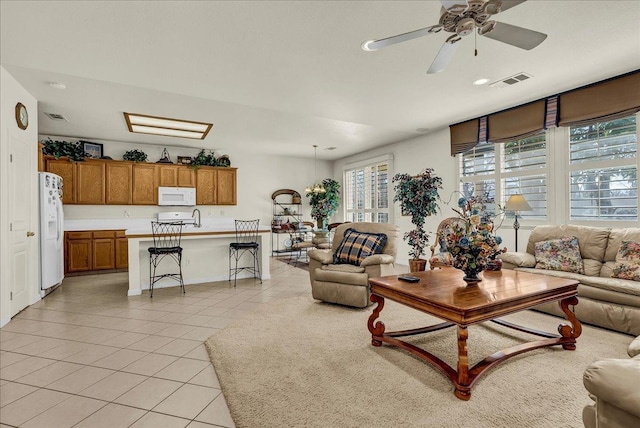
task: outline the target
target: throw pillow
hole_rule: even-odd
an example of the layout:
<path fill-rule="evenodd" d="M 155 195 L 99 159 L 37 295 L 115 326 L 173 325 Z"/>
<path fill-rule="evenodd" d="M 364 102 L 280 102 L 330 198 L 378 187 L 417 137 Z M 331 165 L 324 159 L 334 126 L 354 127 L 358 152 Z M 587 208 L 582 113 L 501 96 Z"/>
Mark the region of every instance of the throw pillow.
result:
<path fill-rule="evenodd" d="M 640 281 L 640 242 L 628 241 L 622 241 L 620 247 L 616 256 L 616 260 L 611 277 L 636 281 Z"/>
<path fill-rule="evenodd" d="M 361 262 L 367 257 L 374 254 L 380 254 L 385 246 L 387 239 L 387 235 L 383 233 L 369 233 L 359 232 L 352 228 L 345 230 L 344 236 L 334 255 L 334 264 L 351 264 L 356 266 L 360 266 Z"/>
<path fill-rule="evenodd" d="M 548 240 L 535 243 L 535 249 L 536 269 L 541 269 L 570 272 L 584 274 L 584 265 L 580 254 L 578 237 L 563 237 L 563 238 Z"/>

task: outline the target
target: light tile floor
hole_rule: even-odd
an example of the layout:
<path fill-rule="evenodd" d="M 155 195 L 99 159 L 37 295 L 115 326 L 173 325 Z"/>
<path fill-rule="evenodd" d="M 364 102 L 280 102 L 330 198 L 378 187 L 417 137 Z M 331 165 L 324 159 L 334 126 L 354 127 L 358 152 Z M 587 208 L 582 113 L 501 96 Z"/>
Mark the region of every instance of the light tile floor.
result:
<path fill-rule="evenodd" d="M 271 265 L 271 279 L 260 284 L 256 279 L 239 279 L 235 290 L 227 281 L 187 286 L 184 296 L 177 287 L 156 289 L 152 300 L 146 291 L 142 296 L 127 297 L 127 273 L 67 277 L 59 288 L 42 300 L 21 312 L 0 330 L 0 427 L 130 427 L 134 428 L 153 427 L 234 427 L 233 423 L 203 342 L 218 330 L 240 319 L 265 302 L 311 293 L 307 271 L 273 259 Z"/>

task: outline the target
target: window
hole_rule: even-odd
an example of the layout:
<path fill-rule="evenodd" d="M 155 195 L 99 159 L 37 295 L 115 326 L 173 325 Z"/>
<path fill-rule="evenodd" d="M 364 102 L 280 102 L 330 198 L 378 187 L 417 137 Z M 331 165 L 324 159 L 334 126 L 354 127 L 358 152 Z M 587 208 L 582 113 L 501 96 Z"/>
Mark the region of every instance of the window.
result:
<path fill-rule="evenodd" d="M 484 143 L 458 156 L 460 160 L 459 171 L 461 192 L 468 195 L 484 194 L 494 198 L 502 206 L 513 193 L 522 193 L 534 211 L 520 213 L 525 220 L 538 220 L 558 224 L 571 222 L 586 225 L 626 227 L 637 225 L 639 200 L 637 175 L 640 164 L 638 153 L 639 130 L 637 125 L 639 113 L 622 118 L 577 126 L 553 128 L 530 137 L 501 144 Z"/>
<path fill-rule="evenodd" d="M 533 210 L 529 212 L 520 212 L 526 218 L 545 220 L 547 215 L 547 154 L 546 133 L 542 132 L 531 137 L 504 143 L 502 147 L 501 177 L 502 181 L 502 204 L 506 203 L 509 197 L 514 194 L 522 194 Z"/>
<path fill-rule="evenodd" d="M 638 220 L 637 140 L 638 138 L 637 119 L 634 115 L 620 119 L 569 128 L 570 178 L 570 220 Z"/>
<path fill-rule="evenodd" d="M 345 169 L 344 176 L 344 220 L 354 222 L 373 222 L 386 223 L 390 222 L 389 213 L 389 201 L 390 157 L 370 161 L 366 164 Z"/>
<path fill-rule="evenodd" d="M 533 209 L 533 212 L 525 212 L 519 213 L 527 218 L 538 219 L 546 219 L 547 213 L 547 168 L 546 164 L 547 154 L 546 133 L 542 132 L 534 136 L 501 144 L 483 143 L 460 155 L 461 163 L 461 191 L 465 196 L 482 195 L 490 201 L 496 201 L 496 197 L 500 196 L 498 202 L 502 207 L 511 194 L 522 193 Z M 495 212 L 495 207 L 488 207 L 489 212 Z"/>

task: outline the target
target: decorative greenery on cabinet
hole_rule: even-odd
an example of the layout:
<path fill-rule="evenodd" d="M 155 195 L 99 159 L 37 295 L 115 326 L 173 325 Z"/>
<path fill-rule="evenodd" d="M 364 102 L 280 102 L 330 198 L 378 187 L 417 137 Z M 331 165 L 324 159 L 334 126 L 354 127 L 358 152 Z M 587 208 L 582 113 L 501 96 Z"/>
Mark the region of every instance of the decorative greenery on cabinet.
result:
<path fill-rule="evenodd" d="M 56 159 L 63 157 L 68 157 L 69 161 L 83 161 L 86 155 L 80 142 L 73 143 L 65 141 L 54 141 L 49 138 L 43 142 L 42 152 L 43 154 L 52 156 Z"/>
<path fill-rule="evenodd" d="M 127 161 L 140 162 L 145 162 L 147 159 L 147 154 L 142 151 L 135 149 L 134 150 L 130 150 L 125 152 L 123 156 L 123 159 Z"/>

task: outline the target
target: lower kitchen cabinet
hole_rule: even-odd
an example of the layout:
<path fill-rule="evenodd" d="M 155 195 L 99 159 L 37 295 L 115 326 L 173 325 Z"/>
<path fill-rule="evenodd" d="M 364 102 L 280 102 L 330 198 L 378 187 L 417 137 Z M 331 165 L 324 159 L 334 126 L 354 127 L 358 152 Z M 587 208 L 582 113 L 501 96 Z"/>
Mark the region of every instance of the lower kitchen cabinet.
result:
<path fill-rule="evenodd" d="M 127 240 L 124 230 L 96 230 L 92 231 L 81 231 L 65 232 L 65 238 L 66 254 L 67 258 L 65 262 L 66 273 L 85 272 L 91 272 L 104 270 L 125 269 L 128 267 L 128 249 Z"/>

